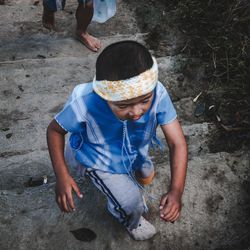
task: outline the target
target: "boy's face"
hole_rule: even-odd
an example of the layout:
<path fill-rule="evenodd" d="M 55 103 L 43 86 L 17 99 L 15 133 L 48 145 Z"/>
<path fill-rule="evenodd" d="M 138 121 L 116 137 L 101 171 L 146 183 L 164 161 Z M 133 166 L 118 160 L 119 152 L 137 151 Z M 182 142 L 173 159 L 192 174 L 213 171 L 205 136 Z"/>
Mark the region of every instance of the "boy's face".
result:
<path fill-rule="evenodd" d="M 134 98 L 124 101 L 115 101 L 117 102 L 108 101 L 108 104 L 112 111 L 116 116 L 118 119 L 123 120 L 130 120 L 135 121 L 137 120 L 147 112 L 151 105 L 153 98 L 153 91 L 149 93 L 135 98 Z"/>

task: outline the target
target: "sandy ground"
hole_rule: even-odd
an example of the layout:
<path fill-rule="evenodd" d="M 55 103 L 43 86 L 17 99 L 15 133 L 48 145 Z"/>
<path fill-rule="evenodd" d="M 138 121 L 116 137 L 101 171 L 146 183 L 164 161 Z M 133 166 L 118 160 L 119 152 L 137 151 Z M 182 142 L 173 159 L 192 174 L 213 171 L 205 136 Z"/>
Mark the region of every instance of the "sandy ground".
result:
<path fill-rule="evenodd" d="M 68 95 L 76 84 L 90 81 L 94 75 L 94 66 L 97 55 L 88 50 L 74 39 L 75 22 L 73 13 L 76 8 L 76 1 L 68 1 L 65 11 L 56 13 L 57 32 L 49 32 L 41 26 L 42 5 L 41 1 L 23 0 L 14 1 L 6 0 L 4 5 L 0 5 L 1 26 L 0 35 L 0 149 L 0 249 L 72 249 L 99 249 L 138 249 L 174 249 L 250 249 L 250 216 L 250 169 L 249 150 L 244 147 L 229 153 L 224 150 L 211 150 L 211 135 L 220 129 L 212 122 L 205 122 L 194 117 L 195 105 L 192 100 L 199 92 L 199 88 L 193 88 L 201 76 L 199 72 L 192 80 L 179 70 L 181 55 L 162 56 L 156 53 L 160 71 L 160 79 L 168 89 L 173 99 L 189 145 L 189 164 L 181 218 L 174 224 L 163 223 L 159 218 L 158 201 L 148 201 L 150 211 L 147 217 L 156 227 L 159 233 L 152 239 L 144 242 L 136 242 L 130 238 L 126 232 L 107 212 L 104 198 L 87 179 L 76 178 L 85 197 L 81 201 L 76 199 L 77 212 L 67 215 L 61 214 L 54 200 L 54 191 L 55 179 L 48 154 L 45 136 L 46 127 L 55 114 L 61 109 Z M 117 15 L 104 24 L 91 24 L 90 31 L 100 38 L 104 47 L 112 42 L 127 39 L 134 39 L 146 44 L 147 34 L 141 32 L 137 24 L 134 9 L 125 2 L 119 0 Z M 161 152 L 150 152 L 156 168 L 156 177 L 153 184 L 148 188 L 148 192 L 158 197 L 167 190 L 170 180 L 169 159 L 167 151 Z M 35 187 L 27 187 L 26 184 L 31 177 L 40 177 L 47 174 L 49 184 Z M 80 228 L 85 228 L 82 241 L 77 240 L 71 232 Z M 174 33 L 168 37 L 172 45 L 182 40 Z M 159 130 L 159 137 L 164 138 Z M 96 238 L 92 239 L 93 234 Z"/>

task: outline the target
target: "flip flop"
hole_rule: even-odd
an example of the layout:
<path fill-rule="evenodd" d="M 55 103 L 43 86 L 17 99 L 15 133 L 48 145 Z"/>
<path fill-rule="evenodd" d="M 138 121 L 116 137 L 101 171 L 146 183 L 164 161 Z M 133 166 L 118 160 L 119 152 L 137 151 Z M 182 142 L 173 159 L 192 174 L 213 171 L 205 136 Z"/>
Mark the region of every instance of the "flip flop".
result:
<path fill-rule="evenodd" d="M 98 50 L 99 49 L 95 49 L 87 44 L 83 39 L 82 36 L 80 36 L 76 34 L 75 36 L 76 40 L 78 40 L 80 42 L 86 47 L 90 50 L 94 52 L 97 52 Z"/>

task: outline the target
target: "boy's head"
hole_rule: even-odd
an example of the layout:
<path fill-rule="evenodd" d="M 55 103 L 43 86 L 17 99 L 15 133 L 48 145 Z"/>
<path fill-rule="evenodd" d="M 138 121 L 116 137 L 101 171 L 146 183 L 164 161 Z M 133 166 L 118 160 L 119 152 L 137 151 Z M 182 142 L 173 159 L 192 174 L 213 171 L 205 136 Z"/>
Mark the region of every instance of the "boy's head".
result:
<path fill-rule="evenodd" d="M 96 80 L 106 80 L 115 81 L 128 79 L 132 77 L 136 76 L 144 72 L 152 67 L 153 63 L 152 57 L 146 47 L 135 41 L 122 41 L 110 45 L 106 47 L 98 57 L 96 63 Z"/>
<path fill-rule="evenodd" d="M 144 46 L 137 42 L 133 41 L 123 41 L 112 44 L 105 48 L 99 56 L 96 63 L 96 76 L 94 80 L 93 85 L 95 92 L 108 102 L 111 109 L 118 118 L 122 120 L 128 120 L 126 119 L 137 120 L 150 108 L 153 97 L 153 91 L 158 80 L 158 70 L 156 61 L 152 57 L 148 50 Z"/>

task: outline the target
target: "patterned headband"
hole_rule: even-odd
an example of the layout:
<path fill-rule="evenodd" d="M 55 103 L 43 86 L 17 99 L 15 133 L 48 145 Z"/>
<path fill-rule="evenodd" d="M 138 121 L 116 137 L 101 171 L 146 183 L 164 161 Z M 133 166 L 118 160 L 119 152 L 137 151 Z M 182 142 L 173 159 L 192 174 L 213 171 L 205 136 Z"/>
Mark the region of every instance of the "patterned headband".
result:
<path fill-rule="evenodd" d="M 153 66 L 148 70 L 142 73 L 137 76 L 124 80 L 113 81 L 103 80 L 98 81 L 94 77 L 93 84 L 93 88 L 96 93 L 104 99 L 108 101 L 122 101 L 138 97 L 146 94 L 152 91 L 155 87 L 157 83 L 158 79 L 158 69 L 157 62 L 153 56 Z"/>

